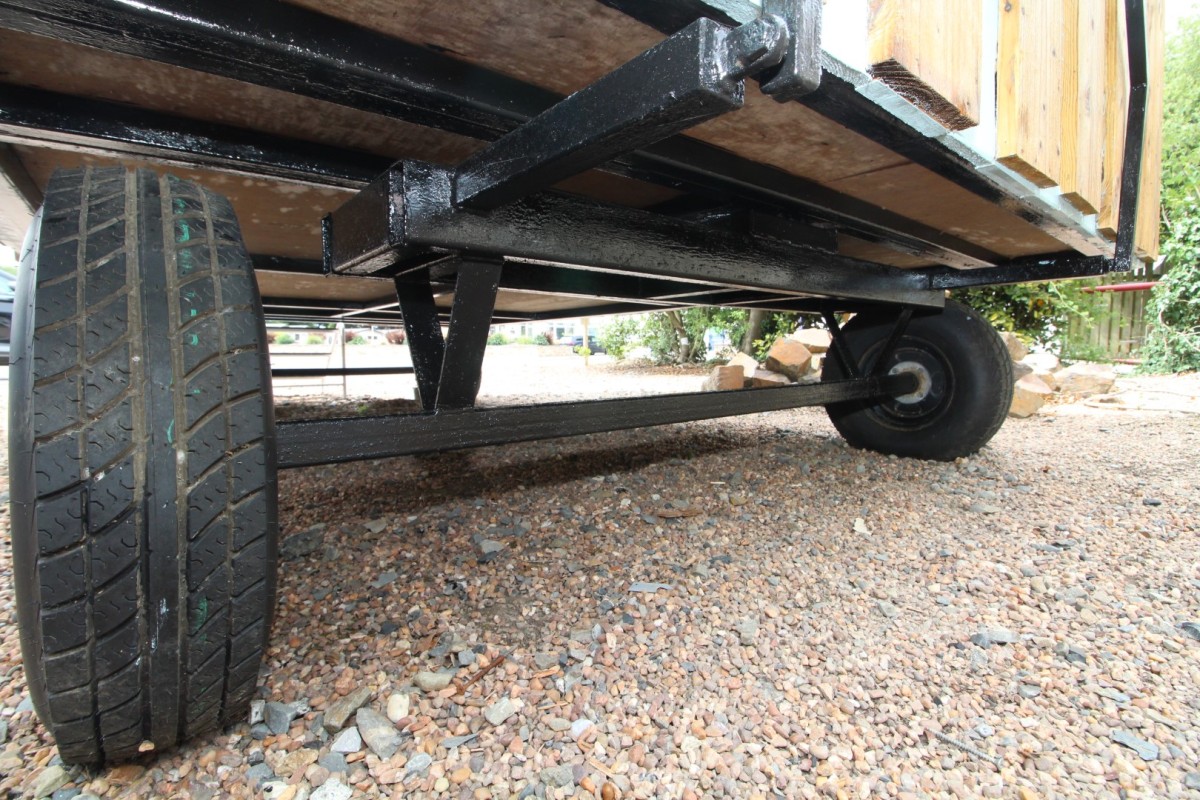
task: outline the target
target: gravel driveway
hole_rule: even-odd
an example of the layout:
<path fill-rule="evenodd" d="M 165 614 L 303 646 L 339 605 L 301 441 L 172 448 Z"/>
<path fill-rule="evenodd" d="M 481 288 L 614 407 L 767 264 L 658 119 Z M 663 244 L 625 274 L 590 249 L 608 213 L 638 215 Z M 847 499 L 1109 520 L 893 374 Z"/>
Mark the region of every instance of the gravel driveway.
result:
<path fill-rule="evenodd" d="M 8 537 L 0 537 L 3 650 L 0 656 L 0 791 L 22 793 L 41 783 L 108 797 L 265 797 L 282 800 L 376 797 L 1096 797 L 1200 797 L 1200 428 L 1196 414 L 1126 405 L 1119 410 L 1074 405 L 1008 424 L 980 455 L 951 465 L 902 460 L 847 449 L 818 408 L 424 457 L 290 471 L 281 477 L 281 514 L 289 548 L 313 552 L 283 565 L 273 642 L 261 681 L 266 719 L 97 776 L 55 769 L 55 750 L 28 708 L 14 619 Z M 560 372 L 522 384 L 582 393 L 590 381 L 639 381 L 598 366 L 562 381 Z M 692 388 L 696 375 L 657 375 L 647 380 L 662 391 Z"/>

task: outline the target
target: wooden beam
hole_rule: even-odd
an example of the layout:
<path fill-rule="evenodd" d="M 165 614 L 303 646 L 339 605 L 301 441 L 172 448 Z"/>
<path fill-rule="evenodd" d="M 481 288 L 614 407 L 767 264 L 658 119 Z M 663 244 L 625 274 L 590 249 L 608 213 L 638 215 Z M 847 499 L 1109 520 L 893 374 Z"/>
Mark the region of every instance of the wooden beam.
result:
<path fill-rule="evenodd" d="M 997 159 L 1041 188 L 1055 186 L 1062 175 L 1062 99 L 1064 88 L 1063 44 L 1064 4 L 1060 2 L 1040 2 L 1036 0 L 1007 0 L 1001 7 L 997 84 Z"/>
<path fill-rule="evenodd" d="M 42 200 L 42 193 L 11 146 L 0 142 L 0 244 L 19 250 L 25 235 Z"/>

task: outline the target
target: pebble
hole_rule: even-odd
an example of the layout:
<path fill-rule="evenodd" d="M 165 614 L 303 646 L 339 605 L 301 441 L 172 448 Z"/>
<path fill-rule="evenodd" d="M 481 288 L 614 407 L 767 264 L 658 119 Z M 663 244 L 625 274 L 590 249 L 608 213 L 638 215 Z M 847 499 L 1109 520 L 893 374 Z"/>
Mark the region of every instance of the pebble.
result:
<path fill-rule="evenodd" d="M 330 752 L 320 756 L 317 763 L 331 773 L 343 773 L 347 771 L 348 767 L 344 754 L 337 752 Z"/>
<path fill-rule="evenodd" d="M 416 674 L 413 680 L 414 685 L 423 691 L 429 694 L 441 691 L 449 686 L 454 676 L 452 672 L 439 672 L 421 671 Z"/>
<path fill-rule="evenodd" d="M 405 766 L 405 773 L 422 777 L 427 774 L 433 762 L 432 757 L 426 753 L 418 753 L 408 760 Z"/>
<path fill-rule="evenodd" d="M 324 713 L 323 726 L 325 730 L 332 734 L 341 730 L 349 719 L 371 698 L 373 693 L 368 687 L 359 687 L 351 691 L 345 696 L 333 702 Z"/>
<path fill-rule="evenodd" d="M 1018 693 L 1022 698 L 1029 699 L 1035 698 L 1041 695 L 1042 689 L 1038 686 L 1030 684 L 1021 684 L 1018 688 Z"/>
<path fill-rule="evenodd" d="M 355 719 L 359 734 L 366 745 L 377 757 L 385 761 L 391 758 L 399 748 L 402 738 L 394 726 L 385 716 L 370 708 L 365 707 L 359 709 Z"/>
<path fill-rule="evenodd" d="M 33 783 L 30 790 L 30 796 L 34 798 L 42 798 L 47 797 L 70 781 L 70 776 L 62 766 L 49 766 L 40 773 Z"/>
<path fill-rule="evenodd" d="M 574 776 L 572 768 L 566 765 L 559 765 L 541 770 L 539 776 L 546 785 L 552 788 L 559 788 L 569 786 L 574 783 Z"/>
<path fill-rule="evenodd" d="M 487 707 L 484 712 L 484 717 L 488 722 L 494 726 L 500 726 L 518 711 L 516 704 L 508 697 L 504 697 Z"/>
<path fill-rule="evenodd" d="M 362 739 L 358 731 L 357 726 L 352 726 L 341 731 L 335 738 L 330 748 L 332 752 L 344 754 L 359 752 L 362 748 Z"/>
<path fill-rule="evenodd" d="M 1120 730 L 1115 730 L 1110 734 L 1113 741 L 1133 750 L 1143 761 L 1153 761 L 1159 759 L 1160 751 L 1158 745 L 1138 737 L 1128 731 Z"/>
<path fill-rule="evenodd" d="M 386 715 L 391 722 L 396 723 L 409 715 L 410 709 L 410 696 L 406 693 L 394 693 L 388 699 L 386 707 Z"/>
<path fill-rule="evenodd" d="M 290 729 L 292 721 L 298 716 L 297 709 L 290 704 L 275 702 L 266 702 L 264 709 L 264 721 L 269 730 L 275 735 L 286 734 Z"/>
<path fill-rule="evenodd" d="M 308 800 L 350 800 L 354 794 L 353 789 L 343 784 L 337 778 L 330 778 L 321 786 L 313 791 Z"/>

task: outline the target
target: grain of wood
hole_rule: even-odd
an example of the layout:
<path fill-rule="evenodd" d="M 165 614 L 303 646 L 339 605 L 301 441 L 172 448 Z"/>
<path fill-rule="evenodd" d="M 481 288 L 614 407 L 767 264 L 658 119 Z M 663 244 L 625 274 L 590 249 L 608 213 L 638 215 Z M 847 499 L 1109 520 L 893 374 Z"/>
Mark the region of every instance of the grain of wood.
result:
<path fill-rule="evenodd" d="M 1010 0 L 1001 6 L 997 85 L 997 159 L 1041 188 L 1056 185 L 1062 176 L 1062 145 L 1060 137 L 1064 80 L 1062 51 L 1063 47 L 1064 7 L 1062 3 Z"/>
<path fill-rule="evenodd" d="M 982 5 L 954 0 L 872 0 L 869 11 L 869 58 L 872 74 L 953 131 L 978 125 L 981 89 Z"/>
<path fill-rule="evenodd" d="M 1165 79 L 1165 10 L 1163 0 L 1146 0 L 1147 24 L 1147 46 L 1149 66 L 1149 97 L 1147 111 L 1147 126 L 1144 140 L 1141 189 L 1135 242 L 1139 254 L 1145 258 L 1154 258 L 1159 252 L 1162 155 L 1162 128 L 1164 108 L 1163 95 Z"/>
<path fill-rule="evenodd" d="M 1098 226 L 1101 233 L 1110 239 L 1116 240 L 1120 179 L 1123 158 L 1128 94 L 1128 76 L 1125 43 L 1125 23 L 1119 0 L 1105 0 L 1105 84 L 1108 90 L 1105 99 L 1106 116 L 1102 178 L 1101 204 L 1099 209 Z"/>
<path fill-rule="evenodd" d="M 1077 47 L 1078 79 L 1077 93 L 1071 99 L 1077 114 L 1076 123 L 1074 187 L 1063 186 L 1065 198 L 1084 213 L 1096 213 L 1102 203 L 1104 144 L 1106 135 L 1107 61 L 1107 15 L 1103 5 L 1092 0 L 1078 3 Z"/>

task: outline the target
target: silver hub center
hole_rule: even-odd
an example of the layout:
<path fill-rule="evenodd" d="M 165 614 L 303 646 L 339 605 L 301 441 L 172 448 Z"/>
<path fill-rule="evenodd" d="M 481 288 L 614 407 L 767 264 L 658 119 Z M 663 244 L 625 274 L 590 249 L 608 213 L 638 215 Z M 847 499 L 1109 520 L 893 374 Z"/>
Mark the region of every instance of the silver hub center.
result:
<path fill-rule="evenodd" d="M 932 385 L 932 378 L 926 367 L 919 363 L 912 361 L 903 361 L 895 365 L 890 369 L 888 374 L 892 376 L 905 373 L 914 374 L 917 378 L 917 387 L 913 392 L 895 397 L 896 401 L 902 404 L 913 404 L 923 401 L 928 395 Z"/>

